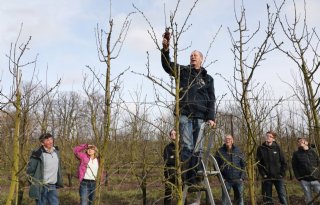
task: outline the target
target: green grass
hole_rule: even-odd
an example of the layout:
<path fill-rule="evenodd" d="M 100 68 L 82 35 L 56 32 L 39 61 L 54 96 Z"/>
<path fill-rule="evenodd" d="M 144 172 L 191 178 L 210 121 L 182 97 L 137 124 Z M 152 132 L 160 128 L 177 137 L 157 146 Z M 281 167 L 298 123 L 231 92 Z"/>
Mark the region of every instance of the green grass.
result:
<path fill-rule="evenodd" d="M 120 174 L 115 173 L 109 176 L 109 182 L 107 186 L 103 187 L 101 197 L 101 205 L 130 205 L 142 205 L 142 194 L 137 178 L 130 173 L 125 172 L 125 170 L 121 170 Z M 162 203 L 162 199 L 164 192 L 164 184 L 162 184 L 162 169 L 158 173 L 154 173 L 151 177 L 147 179 L 148 186 L 147 189 L 147 204 L 153 204 L 156 202 Z M 74 205 L 79 203 L 79 195 L 78 191 L 79 187 L 79 183 L 77 179 L 73 177 L 73 187 L 67 187 L 58 190 L 59 194 L 60 202 L 63 205 Z M 288 195 L 290 199 L 290 204 L 294 204 L 298 200 L 303 200 L 303 192 L 297 180 L 286 180 L 286 187 Z M 0 204 L 5 204 L 8 191 L 10 186 L 9 173 L 1 170 L 0 173 L 3 177 L 0 178 Z M 215 177 L 211 180 L 213 194 L 218 205 L 220 201 L 221 193 L 220 185 Z M 28 187 L 26 187 L 24 191 L 23 205 L 35 204 L 33 200 L 28 197 Z M 261 200 L 260 182 L 257 182 L 256 190 L 256 198 L 258 202 Z M 249 198 L 247 193 L 250 188 L 245 186 L 245 198 Z M 189 202 L 193 202 L 194 194 L 188 195 Z M 277 201 L 277 195 L 273 187 L 275 201 Z M 203 193 L 202 197 L 202 201 L 205 202 L 205 197 Z"/>

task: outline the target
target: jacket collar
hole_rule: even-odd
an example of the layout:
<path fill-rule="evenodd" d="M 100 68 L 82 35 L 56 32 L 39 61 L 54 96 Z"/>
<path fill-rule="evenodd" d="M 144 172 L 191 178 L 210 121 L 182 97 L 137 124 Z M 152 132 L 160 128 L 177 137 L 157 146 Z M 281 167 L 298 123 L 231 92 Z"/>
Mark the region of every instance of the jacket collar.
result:
<path fill-rule="evenodd" d="M 43 146 L 41 146 L 31 154 L 33 155 L 33 156 L 37 158 L 40 158 L 43 152 L 47 152 L 46 151 Z M 57 146 L 55 146 L 54 149 L 54 151 L 58 151 L 59 150 Z"/>

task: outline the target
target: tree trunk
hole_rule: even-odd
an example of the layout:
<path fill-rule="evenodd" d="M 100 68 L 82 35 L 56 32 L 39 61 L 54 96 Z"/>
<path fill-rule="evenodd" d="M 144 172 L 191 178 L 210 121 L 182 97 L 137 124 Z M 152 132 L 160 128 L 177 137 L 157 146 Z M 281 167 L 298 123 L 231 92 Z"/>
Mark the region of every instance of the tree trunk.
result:
<path fill-rule="evenodd" d="M 142 183 L 141 182 L 142 197 L 143 201 L 143 205 L 147 205 L 147 176 L 146 178 L 144 174 L 143 176 Z"/>
<path fill-rule="evenodd" d="M 21 103 L 20 82 L 20 75 L 18 71 L 17 72 L 16 79 L 17 85 L 15 106 L 16 111 L 15 114 L 15 125 L 13 137 L 13 149 L 12 153 L 13 153 L 12 161 L 11 178 L 11 182 L 7 199 L 6 204 L 7 205 L 12 205 L 17 195 L 19 187 L 19 179 L 18 175 L 19 167 L 19 156 L 20 158 L 19 149 L 19 136 L 21 117 Z"/>

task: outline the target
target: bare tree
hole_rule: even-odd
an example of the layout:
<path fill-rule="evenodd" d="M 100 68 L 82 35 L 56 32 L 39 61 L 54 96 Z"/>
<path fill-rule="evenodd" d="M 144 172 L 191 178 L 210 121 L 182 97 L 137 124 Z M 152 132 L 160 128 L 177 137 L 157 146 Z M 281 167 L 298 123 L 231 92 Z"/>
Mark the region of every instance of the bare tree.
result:
<path fill-rule="evenodd" d="M 14 118 L 14 127 L 12 151 L 11 181 L 9 192 L 7 198 L 6 205 L 12 205 L 15 199 L 17 200 L 17 194 L 15 194 L 19 188 L 19 167 L 20 151 L 19 136 L 20 132 L 21 116 L 22 112 L 21 109 L 22 87 L 22 77 L 21 68 L 30 64 L 35 63 L 35 61 L 24 63 L 22 63 L 22 59 L 24 52 L 28 50 L 28 47 L 31 40 L 30 36 L 27 42 L 20 45 L 20 38 L 22 30 L 22 24 L 19 33 L 15 43 L 11 45 L 10 54 L 7 56 L 9 60 L 9 70 L 12 75 L 13 79 L 13 92 L 11 96 L 7 97 L 8 100 L 8 104 L 12 104 L 15 110 L 13 120 Z"/>
<path fill-rule="evenodd" d="M 102 176 L 106 160 L 106 156 L 105 153 L 107 153 L 109 138 L 110 134 L 111 116 L 111 111 L 112 101 L 116 91 L 118 90 L 118 82 L 120 77 L 123 73 L 113 79 L 111 77 L 111 61 L 118 58 L 131 23 L 130 17 L 133 13 L 129 13 L 124 21 L 120 30 L 119 34 L 115 36 L 115 40 L 112 38 L 114 34 L 113 28 L 114 24 L 111 13 L 112 1 L 110 0 L 110 14 L 108 22 L 108 31 L 101 29 L 97 25 L 96 31 L 96 35 L 97 49 L 100 62 L 104 63 L 106 66 L 105 76 L 105 80 L 104 84 L 101 82 L 99 77 L 93 72 L 99 81 L 104 91 L 104 106 L 103 110 L 104 114 L 103 121 L 103 133 L 100 140 L 101 144 L 100 149 L 100 164 L 98 172 L 97 181 L 96 197 L 95 202 L 96 205 L 100 204 L 101 195 L 101 182 L 100 180 Z M 87 66 L 92 72 L 94 70 L 88 66 Z M 112 82 L 114 86 L 112 88 Z"/>
<path fill-rule="evenodd" d="M 30 111 L 47 93 L 43 93 L 40 95 L 35 95 L 31 98 L 33 91 L 37 88 L 40 83 L 33 84 L 33 76 L 29 84 L 30 85 L 26 84 L 23 91 L 22 69 L 28 66 L 32 65 L 36 66 L 37 57 L 32 61 L 24 62 L 23 58 L 25 54 L 25 52 L 29 50 L 29 46 L 31 39 L 31 35 L 26 42 L 21 43 L 20 39 L 22 32 L 22 24 L 17 38 L 14 44 L 11 44 L 10 52 L 8 56 L 7 54 L 9 65 L 9 71 L 13 78 L 12 93 L 6 96 L 1 90 L 0 95 L 7 99 L 6 106 L 11 106 L 14 111 L 14 116 L 10 116 L 12 117 L 14 123 L 14 127 L 12 145 L 13 148 L 11 162 L 12 160 L 11 171 L 11 182 L 9 192 L 7 198 L 6 204 L 9 205 L 16 201 L 16 203 L 21 203 L 22 199 L 18 199 L 18 192 L 23 193 L 23 189 L 20 189 L 19 185 L 22 181 L 19 180 L 19 176 L 21 175 L 21 171 L 23 171 L 26 164 L 26 159 L 22 155 L 21 148 L 23 148 L 25 142 L 28 138 L 30 134 L 31 127 L 28 126 L 28 118 Z M 49 92 L 53 90 L 59 83 L 59 81 L 54 87 L 49 90 Z M 21 166 L 23 167 L 18 166 L 22 161 Z"/>
<path fill-rule="evenodd" d="M 147 186 L 154 169 L 159 167 L 159 160 L 154 161 L 154 153 L 152 147 L 153 139 L 155 131 L 155 125 L 148 122 L 151 122 L 149 115 L 148 115 L 150 107 L 151 106 L 147 107 L 146 100 L 141 98 L 141 94 L 142 86 L 139 91 L 135 92 L 133 97 L 135 104 L 125 108 L 128 112 L 128 118 L 125 122 L 124 126 L 128 128 L 127 131 L 131 139 L 130 152 L 131 154 L 130 161 L 132 165 L 131 172 L 135 176 L 137 180 L 142 193 L 142 204 L 145 205 L 147 204 Z"/>
<path fill-rule="evenodd" d="M 60 93 L 58 94 L 53 107 L 55 117 L 56 127 L 54 131 L 56 136 L 56 139 L 64 152 L 61 153 L 61 160 L 64 165 L 68 178 L 68 186 L 71 187 L 72 185 L 72 180 L 74 164 L 72 163 L 74 156 L 67 151 L 72 149 L 71 145 L 74 145 L 75 139 L 79 132 L 77 124 L 79 124 L 82 119 L 80 118 L 81 114 L 81 100 L 80 95 L 75 92 L 67 92 L 65 93 Z"/>
<path fill-rule="evenodd" d="M 306 1 L 304 1 L 303 13 L 300 17 L 296 4 L 296 1 L 293 0 L 294 14 L 292 23 L 287 16 L 280 18 L 280 24 L 284 35 L 288 42 L 279 41 L 273 38 L 275 44 L 279 50 L 292 60 L 299 70 L 303 79 L 304 84 L 303 89 L 300 89 L 301 92 L 296 94 L 305 108 L 305 112 L 308 120 L 309 134 L 314 140 L 316 142 L 318 153 L 320 150 L 320 127 L 319 114 L 318 114 L 320 105 L 319 94 L 319 90 L 320 84 L 318 76 L 319 72 L 318 70 L 320 65 L 319 52 L 319 47 L 320 39 L 315 28 L 309 28 L 307 22 L 307 18 Z"/>
<path fill-rule="evenodd" d="M 168 41 L 172 41 L 173 55 L 173 62 L 170 66 L 172 71 L 172 75 L 171 84 L 167 83 L 151 74 L 149 64 L 149 59 L 148 57 L 147 70 L 147 74 L 138 74 L 144 76 L 153 82 L 153 84 L 160 87 L 170 94 L 174 97 L 175 102 L 180 102 L 183 96 L 180 95 L 181 92 L 180 87 L 180 74 L 177 61 L 178 61 L 178 51 L 184 50 L 189 47 L 183 48 L 182 49 L 179 43 L 184 34 L 190 29 L 191 25 L 188 23 L 191 16 L 198 3 L 198 0 L 193 1 L 191 6 L 187 13 L 186 17 L 180 23 L 176 20 L 181 8 L 181 2 L 182 1 L 178 0 L 172 13 L 170 13 L 169 22 L 166 28 L 164 36 Z M 182 179 L 182 164 L 180 160 L 180 141 L 179 122 L 180 110 L 179 103 L 175 103 L 173 107 L 175 117 L 174 122 L 174 126 L 177 133 L 175 141 L 175 157 L 176 161 L 175 165 L 176 173 L 176 179 L 175 194 L 177 197 L 177 204 L 180 205 L 184 204 L 182 194 L 183 194 L 182 190 L 183 186 Z M 134 4 L 134 8 L 141 14 L 148 24 L 149 27 L 148 32 L 151 38 L 157 47 L 160 52 L 161 49 L 161 44 L 159 44 L 156 33 L 151 23 L 146 15 L 138 8 Z M 215 36 L 213 40 L 210 44 L 208 51 L 211 49 L 211 46 L 214 41 Z M 166 107 L 172 108 L 172 105 L 167 104 Z M 167 61 L 168 65 L 171 63 Z"/>
<path fill-rule="evenodd" d="M 257 145 L 256 138 L 259 133 L 259 122 L 264 121 L 274 106 L 281 102 L 280 101 L 270 107 L 265 100 L 264 101 L 266 92 L 264 86 L 254 82 L 254 75 L 259 66 L 265 58 L 266 54 L 267 54 L 275 49 L 271 44 L 271 39 L 274 34 L 274 30 L 282 4 L 277 10 L 275 14 L 270 13 L 270 6 L 267 4 L 267 24 L 265 32 L 265 36 L 262 40 L 262 42 L 250 48 L 250 44 L 260 31 L 260 24 L 254 32 L 250 34 L 247 25 L 246 15 L 244 6 L 241 6 L 240 13 L 239 15 L 235 10 L 235 16 L 237 24 L 236 30 L 232 31 L 228 27 L 232 43 L 232 51 L 234 55 L 235 62 L 234 63 L 234 75 L 233 82 L 228 82 L 230 91 L 240 106 L 242 114 L 244 133 L 247 136 L 246 147 L 247 168 L 249 184 L 249 196 L 251 204 L 256 204 L 255 175 L 255 149 Z"/>

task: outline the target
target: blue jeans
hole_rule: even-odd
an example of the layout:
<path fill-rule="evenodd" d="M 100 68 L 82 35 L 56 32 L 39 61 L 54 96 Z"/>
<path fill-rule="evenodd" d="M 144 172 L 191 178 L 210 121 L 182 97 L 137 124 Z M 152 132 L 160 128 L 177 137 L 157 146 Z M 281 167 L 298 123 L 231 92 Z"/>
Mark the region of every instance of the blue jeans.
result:
<path fill-rule="evenodd" d="M 79 190 L 80 198 L 80 204 L 83 205 L 91 205 L 93 204 L 95 188 L 96 188 L 96 182 L 93 180 L 85 180 L 85 179 L 81 181 Z"/>
<path fill-rule="evenodd" d="M 285 205 L 289 204 L 287 202 L 286 192 L 283 179 L 264 179 L 262 182 L 262 188 L 263 202 L 266 202 L 263 204 L 274 204 L 272 198 L 272 185 L 274 184 L 275 187 L 277 192 L 280 203 Z"/>
<path fill-rule="evenodd" d="M 243 181 L 240 179 L 234 179 L 236 180 L 231 180 L 225 181 L 226 188 L 229 194 L 232 187 L 234 194 L 234 204 L 239 205 L 244 205 L 243 196 Z M 227 205 L 229 204 L 227 198 L 227 197 L 223 191 L 222 192 L 222 203 L 223 205 Z"/>
<path fill-rule="evenodd" d="M 191 181 L 195 178 L 196 172 L 196 167 L 199 167 L 200 158 L 199 154 L 202 149 L 203 141 L 202 139 L 201 143 L 198 145 L 200 151 L 197 153 L 193 153 L 196 145 L 197 140 L 201 125 L 204 121 L 203 119 L 195 119 L 189 118 L 185 115 L 181 115 L 180 118 L 180 124 L 181 146 L 182 149 L 181 154 L 181 160 L 184 164 L 182 169 L 186 172 L 183 175 L 184 180 L 188 181 L 191 180 Z"/>
<path fill-rule="evenodd" d="M 56 185 L 44 185 L 42 188 L 41 195 L 39 200 L 36 200 L 36 205 L 48 205 L 46 204 L 53 205 L 59 205 L 58 195 L 56 187 Z"/>
<path fill-rule="evenodd" d="M 302 188 L 304 193 L 305 201 L 307 203 L 311 202 L 313 198 L 312 193 L 313 190 L 317 195 L 320 191 L 320 185 L 319 181 L 316 180 L 312 181 L 308 181 L 302 180 L 301 179 L 300 184 Z"/>

